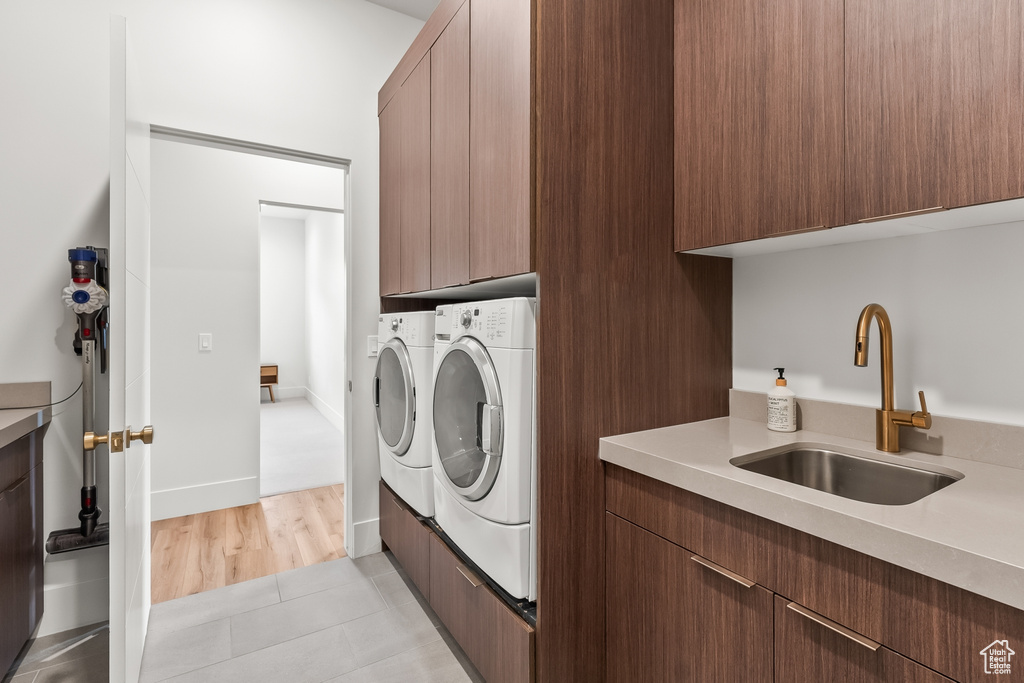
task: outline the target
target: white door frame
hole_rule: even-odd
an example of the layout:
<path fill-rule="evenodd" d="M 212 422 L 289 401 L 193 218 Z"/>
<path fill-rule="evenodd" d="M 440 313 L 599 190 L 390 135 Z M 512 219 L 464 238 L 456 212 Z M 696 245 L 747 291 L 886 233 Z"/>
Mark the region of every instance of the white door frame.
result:
<path fill-rule="evenodd" d="M 345 524 L 344 539 L 346 553 L 351 555 L 355 548 L 353 544 L 354 530 L 351 483 L 353 479 L 352 402 L 352 369 L 354 365 L 353 323 L 352 240 L 354 220 L 353 216 L 351 180 L 351 160 L 343 158 L 309 152 L 151 124 L 150 131 L 154 138 L 282 159 L 343 169 L 346 171 L 343 192 L 344 238 L 344 255 L 346 287 L 346 318 L 345 349 L 346 377 L 348 398 L 345 402 L 344 418 L 345 460 L 345 489 L 344 504 Z M 320 207 L 310 206 L 302 208 L 331 211 Z M 272 199 L 267 198 L 266 203 L 274 203 Z"/>

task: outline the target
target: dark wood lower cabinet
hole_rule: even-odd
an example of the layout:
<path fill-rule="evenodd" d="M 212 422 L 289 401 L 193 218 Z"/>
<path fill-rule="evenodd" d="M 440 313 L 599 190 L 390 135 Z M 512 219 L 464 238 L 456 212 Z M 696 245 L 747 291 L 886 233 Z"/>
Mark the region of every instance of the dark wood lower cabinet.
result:
<path fill-rule="evenodd" d="M 42 429 L 32 433 L 0 449 L 0 672 L 6 672 L 34 631 L 42 616 L 43 602 L 42 462 Z"/>
<path fill-rule="evenodd" d="M 532 683 L 535 679 L 535 630 L 507 606 L 499 596 L 470 568 L 465 565 L 434 532 L 416 517 L 412 511 L 382 480 L 380 486 L 380 533 L 382 539 L 463 650 L 488 683 Z"/>
<path fill-rule="evenodd" d="M 775 596 L 775 681 L 840 681 L 847 683 L 947 683 L 952 680 L 928 668 L 877 644 L 869 645 L 842 633 L 843 626 L 820 619 L 816 620 L 791 607 L 798 605 L 780 596 Z"/>
<path fill-rule="evenodd" d="M 606 520 L 608 558 L 607 579 L 607 682 L 720 681 L 771 681 L 772 672 L 772 593 L 686 550 L 609 513 Z"/>
<path fill-rule="evenodd" d="M 429 549 L 429 541 L 433 533 L 428 527 L 418 520 L 412 510 L 381 480 L 379 486 L 380 526 L 380 534 L 383 541 L 427 600 L 430 601 Z"/>
<path fill-rule="evenodd" d="M 710 583 L 698 584 L 684 568 L 689 558 L 696 555 L 759 584 L 758 589 L 775 595 L 773 637 L 770 620 L 764 628 L 774 642 L 774 680 L 780 683 L 801 683 L 805 681 L 981 682 L 993 679 L 986 673 L 981 651 L 996 641 L 1006 641 L 1018 654 L 1024 639 L 1023 611 L 619 467 L 606 465 L 605 491 L 608 513 L 606 546 L 608 680 L 773 680 L 772 672 L 735 675 L 725 669 L 734 657 L 760 664 L 752 635 L 745 630 L 760 612 L 742 607 L 725 589 Z M 693 615 L 703 620 L 700 647 L 689 640 Z M 1024 682 L 1024 666 L 1011 661 L 1012 672 L 998 680 Z M 839 633 L 844 632 L 879 644 L 874 651 Z M 695 668 L 721 655 L 718 670 Z M 676 655 L 698 662 L 676 662 Z"/>
<path fill-rule="evenodd" d="M 431 537 L 430 550 L 431 604 L 438 616 L 488 683 L 529 683 L 534 680 L 534 629 L 516 614 L 470 569 L 435 535 Z"/>

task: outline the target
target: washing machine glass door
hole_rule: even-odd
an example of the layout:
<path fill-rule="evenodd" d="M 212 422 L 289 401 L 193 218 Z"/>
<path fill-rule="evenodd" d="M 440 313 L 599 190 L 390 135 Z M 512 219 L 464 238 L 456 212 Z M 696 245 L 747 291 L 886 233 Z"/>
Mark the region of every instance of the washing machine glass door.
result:
<path fill-rule="evenodd" d="M 500 469 L 503 440 L 503 412 L 500 389 L 492 362 L 485 348 L 476 339 L 464 337 L 450 345 L 439 360 L 435 377 L 433 415 L 434 437 L 444 474 L 453 490 L 468 500 L 480 500 L 491 490 Z"/>
<path fill-rule="evenodd" d="M 402 456 L 407 452 L 413 436 L 415 416 L 415 387 L 410 356 L 404 343 L 396 338 L 390 340 L 380 348 L 373 384 L 374 402 L 378 431 L 383 442 L 391 453 L 397 456 Z"/>

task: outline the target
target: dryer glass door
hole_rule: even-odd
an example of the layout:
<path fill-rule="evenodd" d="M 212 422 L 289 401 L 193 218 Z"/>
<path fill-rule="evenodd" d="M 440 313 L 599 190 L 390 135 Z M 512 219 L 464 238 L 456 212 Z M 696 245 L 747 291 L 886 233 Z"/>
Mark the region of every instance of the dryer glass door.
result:
<path fill-rule="evenodd" d="M 407 452 L 413 436 L 415 412 L 415 388 L 413 380 L 411 360 L 407 349 L 400 339 L 390 339 L 379 351 L 376 371 L 373 382 L 376 419 L 380 437 L 390 452 L 400 457 Z"/>
<path fill-rule="evenodd" d="M 468 500 L 477 500 L 486 496 L 494 484 L 501 462 L 503 434 L 503 412 L 499 385 L 491 360 L 485 348 L 473 338 L 465 337 L 450 345 L 439 361 L 435 379 L 433 414 L 435 443 L 443 470 L 451 489 Z"/>

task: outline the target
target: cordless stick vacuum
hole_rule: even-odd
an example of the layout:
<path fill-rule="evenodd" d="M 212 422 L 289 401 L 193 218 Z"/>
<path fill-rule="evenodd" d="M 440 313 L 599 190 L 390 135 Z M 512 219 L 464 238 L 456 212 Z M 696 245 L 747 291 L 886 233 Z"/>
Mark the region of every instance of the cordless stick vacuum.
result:
<path fill-rule="evenodd" d="M 72 270 L 71 283 L 63 289 L 63 301 L 77 315 L 78 323 L 73 350 L 82 357 L 83 417 L 84 433 L 94 432 L 94 387 L 97 361 L 101 372 L 105 374 L 107 363 L 107 249 L 88 247 L 69 249 L 68 256 Z M 97 523 L 102 512 L 98 507 L 97 502 L 95 450 L 83 448 L 83 485 L 81 491 L 80 527 L 54 531 L 49 535 L 46 545 L 47 552 L 53 554 L 109 544 L 109 525 Z"/>

